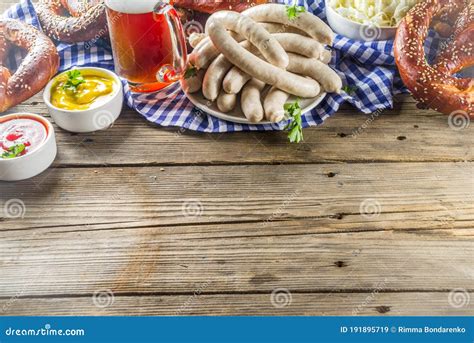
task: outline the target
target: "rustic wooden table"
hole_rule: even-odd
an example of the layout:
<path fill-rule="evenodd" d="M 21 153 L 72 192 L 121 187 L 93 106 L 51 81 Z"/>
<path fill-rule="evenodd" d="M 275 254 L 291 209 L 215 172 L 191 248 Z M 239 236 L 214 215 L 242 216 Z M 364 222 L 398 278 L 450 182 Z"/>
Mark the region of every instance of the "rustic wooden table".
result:
<path fill-rule="evenodd" d="M 473 158 L 474 126 L 450 128 L 447 117 L 434 112 L 417 110 L 411 97 L 400 97 L 393 110 L 374 116 L 366 116 L 346 107 L 321 127 L 306 130 L 304 144 L 289 145 L 283 133 L 199 134 L 149 125 L 138 114 L 126 109 L 111 130 L 78 136 L 56 128 L 59 154 L 53 167 L 33 180 L 0 184 L 0 314 L 7 315 L 414 315 L 474 315 Z M 48 116 L 40 95 L 7 112 L 32 112 Z M 0 2 L 1 11 L 12 1 Z M 20 203 L 20 212 L 14 212 L 14 203 Z"/>

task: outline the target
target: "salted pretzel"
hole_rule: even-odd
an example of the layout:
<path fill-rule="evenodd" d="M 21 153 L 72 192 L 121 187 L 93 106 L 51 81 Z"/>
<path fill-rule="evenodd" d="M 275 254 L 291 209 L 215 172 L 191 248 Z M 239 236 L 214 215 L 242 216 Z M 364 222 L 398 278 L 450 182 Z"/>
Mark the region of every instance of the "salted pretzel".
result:
<path fill-rule="evenodd" d="M 473 43 L 474 37 L 469 18 L 472 14 L 473 0 L 466 2 L 462 0 L 424 0 L 411 9 L 398 28 L 394 46 L 395 58 L 402 80 L 422 107 L 430 108 L 449 115 L 459 110 L 474 118 L 474 80 L 469 78 L 464 79 L 455 77 L 450 74 L 472 65 Z M 432 66 L 428 64 L 425 57 L 424 42 L 429 28 L 434 18 L 443 13 L 450 13 L 451 16 L 455 15 L 459 18 L 456 23 L 452 42 L 448 46 L 441 54 L 440 60 L 437 65 Z"/>
<path fill-rule="evenodd" d="M 45 35 L 32 26 L 20 21 L 12 19 L 0 19 L 0 112 L 3 112 L 31 97 L 40 91 L 57 72 L 59 65 L 59 57 L 55 46 L 51 40 Z M 16 46 L 27 51 L 27 54 L 16 71 L 12 74 L 9 69 L 5 67 L 5 62 L 14 47 Z"/>
<path fill-rule="evenodd" d="M 442 72 L 451 74 L 456 73 L 463 69 L 465 66 L 474 65 L 474 1 L 463 10 L 455 24 L 452 35 L 453 38 L 449 44 L 447 44 L 438 57 L 435 66 L 436 69 Z"/>
<path fill-rule="evenodd" d="M 86 42 L 103 36 L 107 36 L 106 8 L 103 0 L 40 0 L 35 5 L 36 11 L 42 27 L 48 36 L 58 41 L 69 43 Z"/>
<path fill-rule="evenodd" d="M 241 12 L 245 10 L 254 5 L 254 1 L 246 0 L 217 0 L 213 1 L 205 0 L 172 0 L 171 3 L 175 6 L 179 8 L 187 9 L 209 14 L 212 14 L 218 11 L 223 10 L 230 10 L 238 12 Z"/>

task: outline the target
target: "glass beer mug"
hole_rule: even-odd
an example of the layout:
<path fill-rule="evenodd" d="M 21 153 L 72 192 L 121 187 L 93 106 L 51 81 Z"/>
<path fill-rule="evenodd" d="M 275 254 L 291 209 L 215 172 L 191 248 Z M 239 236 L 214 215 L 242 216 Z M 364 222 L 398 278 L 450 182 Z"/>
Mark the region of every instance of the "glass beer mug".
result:
<path fill-rule="evenodd" d="M 187 61 L 186 40 L 182 26 L 176 10 L 167 1 L 147 0 L 104 0 L 107 8 L 107 18 L 115 64 L 115 71 L 122 77 L 128 81 L 131 90 L 138 93 L 165 92 L 169 95 L 169 89 L 174 88 L 179 89 L 178 81 L 184 74 Z"/>

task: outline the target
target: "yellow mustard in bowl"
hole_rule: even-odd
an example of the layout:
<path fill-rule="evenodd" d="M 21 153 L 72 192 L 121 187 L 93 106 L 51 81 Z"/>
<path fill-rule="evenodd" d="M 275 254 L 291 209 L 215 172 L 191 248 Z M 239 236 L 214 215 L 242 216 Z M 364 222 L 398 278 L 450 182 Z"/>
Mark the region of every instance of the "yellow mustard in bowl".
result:
<path fill-rule="evenodd" d="M 93 71 L 82 72 L 78 70 L 74 69 L 58 76 L 51 89 L 51 100 L 52 105 L 65 110 L 86 110 L 92 107 L 98 101 L 114 92 L 115 81 L 107 75 L 94 74 Z"/>

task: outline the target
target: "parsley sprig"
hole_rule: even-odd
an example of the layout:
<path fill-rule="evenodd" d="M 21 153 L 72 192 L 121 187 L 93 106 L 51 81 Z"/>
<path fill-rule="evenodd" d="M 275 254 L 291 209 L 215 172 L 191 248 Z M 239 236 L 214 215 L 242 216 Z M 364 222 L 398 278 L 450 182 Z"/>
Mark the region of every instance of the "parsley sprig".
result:
<path fill-rule="evenodd" d="M 348 94 L 348 95 L 352 95 L 357 91 L 358 87 L 354 85 L 346 85 L 342 87 L 342 90 Z"/>
<path fill-rule="evenodd" d="M 15 158 L 21 155 L 26 148 L 25 144 L 18 144 L 11 147 L 6 151 L 4 151 L 1 157 L 4 159 L 10 159 Z"/>
<path fill-rule="evenodd" d="M 298 99 L 292 103 L 288 103 L 284 105 L 285 112 L 291 121 L 286 125 L 284 129 L 289 131 L 288 134 L 288 138 L 291 143 L 300 143 L 304 139 L 303 135 L 302 120 L 302 112 Z"/>
<path fill-rule="evenodd" d="M 299 6 L 295 3 L 292 5 L 287 5 L 286 8 L 287 15 L 290 20 L 293 20 L 297 18 L 300 14 L 306 12 L 306 10 L 304 6 Z"/>
<path fill-rule="evenodd" d="M 83 76 L 79 70 L 75 69 L 68 71 L 67 74 L 68 79 L 66 81 L 63 86 L 64 90 L 67 90 L 75 93 L 77 90 L 78 86 L 85 82 L 85 80 Z"/>
<path fill-rule="evenodd" d="M 188 79 L 196 76 L 198 71 L 196 67 L 192 66 L 191 66 L 185 71 L 184 78 L 184 79 Z"/>

